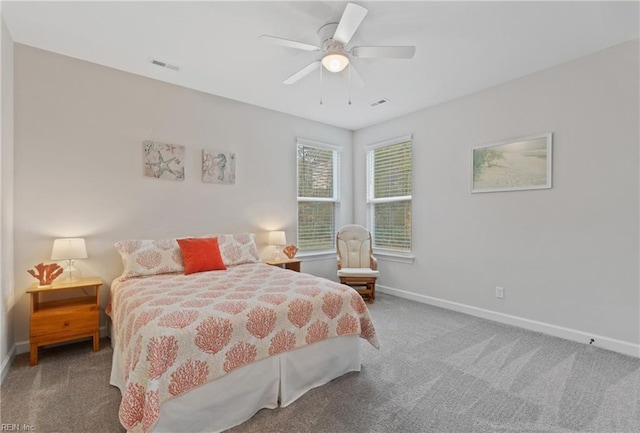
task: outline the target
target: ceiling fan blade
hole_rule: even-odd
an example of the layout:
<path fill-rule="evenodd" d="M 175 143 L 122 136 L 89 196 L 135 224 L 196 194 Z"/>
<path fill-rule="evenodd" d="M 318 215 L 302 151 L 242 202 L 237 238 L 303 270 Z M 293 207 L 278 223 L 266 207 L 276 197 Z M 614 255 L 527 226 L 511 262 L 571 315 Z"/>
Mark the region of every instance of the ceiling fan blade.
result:
<path fill-rule="evenodd" d="M 348 3 L 345 9 L 334 34 L 333 39 L 344 44 L 348 43 L 358 28 L 368 12 L 367 9 L 359 5 L 352 3 Z"/>
<path fill-rule="evenodd" d="M 292 84 L 296 82 L 319 67 L 320 65 L 320 60 L 317 60 L 306 66 L 283 81 L 283 84 Z"/>
<path fill-rule="evenodd" d="M 286 39 L 267 35 L 260 35 L 259 39 L 278 45 L 308 51 L 318 51 L 321 49 L 320 47 L 305 43 Z"/>
<path fill-rule="evenodd" d="M 415 46 L 366 46 L 364 47 L 355 47 L 351 50 L 351 54 L 355 57 L 366 58 L 405 58 L 409 59 L 414 57 L 415 51 Z"/>
<path fill-rule="evenodd" d="M 342 75 L 344 79 L 350 81 L 350 84 L 355 88 L 361 88 L 365 86 L 365 84 L 363 80 L 357 71 L 352 62 L 350 62 L 349 66 L 342 71 Z"/>

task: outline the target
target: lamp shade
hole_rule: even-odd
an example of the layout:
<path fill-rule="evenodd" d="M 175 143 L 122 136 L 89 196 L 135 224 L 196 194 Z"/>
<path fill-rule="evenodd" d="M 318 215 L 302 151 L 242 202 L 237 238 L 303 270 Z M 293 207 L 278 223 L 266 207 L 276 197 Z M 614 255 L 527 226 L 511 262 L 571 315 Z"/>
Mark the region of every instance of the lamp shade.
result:
<path fill-rule="evenodd" d="M 82 238 L 65 238 L 63 239 L 55 239 L 52 250 L 51 257 L 52 260 L 60 260 L 83 259 L 88 257 L 86 247 L 85 240 Z"/>
<path fill-rule="evenodd" d="M 271 245 L 285 245 L 286 243 L 286 239 L 285 232 L 283 231 L 271 231 L 270 233 L 269 231 L 268 243 Z"/>
<path fill-rule="evenodd" d="M 349 59 L 344 55 L 340 53 L 331 53 L 333 54 L 328 54 L 323 57 L 321 61 L 323 65 L 328 71 L 336 73 L 342 71 L 349 63 Z"/>

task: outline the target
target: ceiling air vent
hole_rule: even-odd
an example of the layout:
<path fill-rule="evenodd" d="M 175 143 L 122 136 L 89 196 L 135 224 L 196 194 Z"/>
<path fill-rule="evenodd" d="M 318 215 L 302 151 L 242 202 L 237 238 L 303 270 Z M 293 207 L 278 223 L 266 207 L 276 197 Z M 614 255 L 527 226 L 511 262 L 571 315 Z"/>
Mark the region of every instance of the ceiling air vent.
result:
<path fill-rule="evenodd" d="M 370 104 L 370 107 L 373 107 L 384 104 L 389 102 L 389 100 L 385 98 L 381 98 L 381 99 L 375 101 Z"/>
<path fill-rule="evenodd" d="M 149 62 L 154 65 L 175 71 L 179 71 L 181 67 L 167 63 L 153 58 L 149 58 Z"/>

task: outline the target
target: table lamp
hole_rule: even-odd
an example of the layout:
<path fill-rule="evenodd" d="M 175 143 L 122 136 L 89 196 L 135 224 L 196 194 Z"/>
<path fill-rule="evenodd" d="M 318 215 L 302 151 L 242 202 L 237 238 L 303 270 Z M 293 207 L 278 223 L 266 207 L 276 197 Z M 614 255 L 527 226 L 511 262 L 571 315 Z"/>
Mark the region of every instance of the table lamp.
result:
<path fill-rule="evenodd" d="M 54 242 L 51 255 L 51 260 L 66 260 L 67 264 L 64 271 L 68 273 L 67 281 L 70 282 L 78 279 L 77 276 L 74 280 L 72 273 L 77 270 L 74 265 L 74 259 L 83 259 L 88 258 L 85 241 L 83 238 L 65 238 L 61 239 L 55 239 Z"/>
<path fill-rule="evenodd" d="M 275 245 L 274 259 L 280 259 L 280 253 L 282 249 L 286 243 L 286 236 L 284 231 L 269 231 L 268 243 L 271 245 Z"/>

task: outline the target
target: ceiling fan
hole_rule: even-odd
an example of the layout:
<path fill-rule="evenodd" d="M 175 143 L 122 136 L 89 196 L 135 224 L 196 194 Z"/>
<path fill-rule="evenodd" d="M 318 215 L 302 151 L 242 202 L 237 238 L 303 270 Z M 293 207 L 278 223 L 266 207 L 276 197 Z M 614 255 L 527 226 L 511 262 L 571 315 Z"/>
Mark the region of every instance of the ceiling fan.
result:
<path fill-rule="evenodd" d="M 298 71 L 284 80 L 282 84 L 293 84 L 322 65 L 328 72 L 337 73 L 343 71 L 349 64 L 349 71 L 350 79 L 353 79 L 356 85 L 364 85 L 359 75 L 351 63 L 351 58 L 402 58 L 409 59 L 413 57 L 415 52 L 415 46 L 363 46 L 348 48 L 348 44 L 362 22 L 368 11 L 365 7 L 352 3 L 348 3 L 339 22 L 326 24 L 317 31 L 320 41 L 319 46 L 268 35 L 261 35 L 260 39 L 283 46 L 308 51 L 317 51 L 321 53 L 321 57 Z"/>

